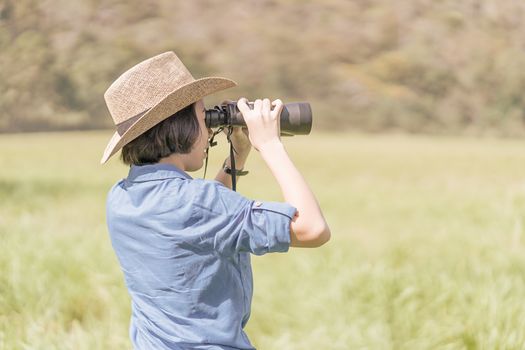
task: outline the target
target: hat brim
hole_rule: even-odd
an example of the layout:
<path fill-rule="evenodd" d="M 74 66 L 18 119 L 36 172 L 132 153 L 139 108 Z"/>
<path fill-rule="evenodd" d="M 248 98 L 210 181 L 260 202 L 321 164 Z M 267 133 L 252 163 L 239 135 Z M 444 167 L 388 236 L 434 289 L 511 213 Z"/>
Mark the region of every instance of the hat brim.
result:
<path fill-rule="evenodd" d="M 218 77 L 207 77 L 199 79 L 193 81 L 180 87 L 176 90 L 172 92 L 148 111 L 135 122 L 122 134 L 115 132 L 109 142 L 105 150 L 100 162 L 102 164 L 106 163 L 108 159 L 121 149 L 122 147 L 162 121 L 191 104 L 210 94 L 233 87 L 237 85 L 234 81 L 226 78 Z"/>

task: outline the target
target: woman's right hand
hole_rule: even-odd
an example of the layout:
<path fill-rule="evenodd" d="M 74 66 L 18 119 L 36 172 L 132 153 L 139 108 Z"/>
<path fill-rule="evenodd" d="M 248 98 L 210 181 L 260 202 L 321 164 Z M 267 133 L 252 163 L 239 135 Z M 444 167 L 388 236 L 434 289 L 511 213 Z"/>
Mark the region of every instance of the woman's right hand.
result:
<path fill-rule="evenodd" d="M 247 99 L 243 97 L 237 101 L 237 106 L 242 114 L 248 128 L 250 141 L 256 150 L 260 151 L 265 145 L 277 142 L 280 143 L 280 115 L 283 108 L 283 102 L 279 99 L 275 100 L 272 102 L 266 98 L 262 100 L 258 99 L 254 101 L 253 109 L 251 109 L 247 103 Z"/>
<path fill-rule="evenodd" d="M 322 245 L 330 239 L 331 233 L 315 196 L 302 176 L 291 160 L 280 140 L 280 114 L 284 104 L 280 100 L 276 100 L 271 103 L 269 99 L 255 100 L 253 110 L 248 107 L 246 98 L 241 98 L 237 105 L 243 116 L 249 131 L 249 139 L 253 146 L 260 152 L 261 156 L 278 182 L 286 202 L 297 209 L 296 214 L 290 224 L 290 246 L 297 247 L 317 247 Z M 272 104 L 274 108 L 270 109 Z"/>

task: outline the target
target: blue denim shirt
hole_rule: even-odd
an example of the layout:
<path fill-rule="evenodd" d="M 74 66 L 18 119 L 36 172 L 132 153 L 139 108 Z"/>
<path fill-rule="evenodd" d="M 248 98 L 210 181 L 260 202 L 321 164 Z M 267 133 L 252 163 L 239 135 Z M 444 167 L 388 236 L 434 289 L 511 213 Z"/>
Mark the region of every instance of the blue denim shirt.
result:
<path fill-rule="evenodd" d="M 290 222 L 297 210 L 286 203 L 252 201 L 233 191 L 216 181 L 195 179 L 173 165 L 165 164 L 131 166 L 128 177 L 118 182 L 110 189 L 107 199 L 107 222 L 112 244 L 121 266 L 132 303 L 130 330 L 131 341 L 136 349 L 254 349 L 243 329 L 249 319 L 253 287 L 250 253 L 260 255 L 271 252 L 287 252 L 290 244 Z"/>

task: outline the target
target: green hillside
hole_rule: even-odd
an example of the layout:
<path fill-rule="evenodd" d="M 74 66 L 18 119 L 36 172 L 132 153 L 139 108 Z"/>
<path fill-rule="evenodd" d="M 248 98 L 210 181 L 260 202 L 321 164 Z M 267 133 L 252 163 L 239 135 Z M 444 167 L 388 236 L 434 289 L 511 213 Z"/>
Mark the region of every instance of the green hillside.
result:
<path fill-rule="evenodd" d="M 0 132 L 105 128 L 112 126 L 102 95 L 111 82 L 126 69 L 141 60 L 167 50 L 175 50 L 196 77 L 222 74 L 239 82 L 239 87 L 206 100 L 210 106 L 226 97 L 234 99 L 241 96 L 281 98 L 285 101 L 306 100 L 313 104 L 316 124 L 321 128 L 378 131 L 400 130 L 410 132 L 507 135 L 516 136 L 524 134 L 525 42 L 525 8 L 519 0 L 456 1 L 413 0 L 401 1 L 377 0 L 344 1 L 326 0 L 305 1 L 295 0 L 238 1 L 101 0 L 2 0 L 0 4 Z"/>

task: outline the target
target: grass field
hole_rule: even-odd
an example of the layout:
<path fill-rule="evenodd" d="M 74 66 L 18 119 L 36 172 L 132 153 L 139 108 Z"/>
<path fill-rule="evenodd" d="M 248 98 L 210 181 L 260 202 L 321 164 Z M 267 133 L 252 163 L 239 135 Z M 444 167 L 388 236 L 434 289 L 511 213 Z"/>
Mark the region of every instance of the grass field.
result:
<path fill-rule="evenodd" d="M 255 288 L 251 318 L 246 331 L 258 349 L 525 349 L 525 142 L 514 140 L 468 139 L 314 133 L 310 136 L 285 139 L 287 149 L 318 196 L 332 230 L 332 240 L 320 249 L 292 249 L 286 254 L 276 254 L 253 258 Z M 102 167 L 98 162 L 111 132 L 73 132 L 0 136 L 0 349 L 130 349 L 127 331 L 130 308 L 122 274 L 110 244 L 105 224 L 105 196 L 112 184 L 127 174 L 127 169 L 115 159 Z M 251 199 L 281 200 L 280 189 L 255 151 L 247 165 L 252 174 L 239 182 L 239 191 Z M 211 158 L 212 175 L 227 154 L 227 149 L 224 145 L 212 151 Z"/>

